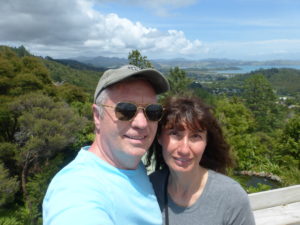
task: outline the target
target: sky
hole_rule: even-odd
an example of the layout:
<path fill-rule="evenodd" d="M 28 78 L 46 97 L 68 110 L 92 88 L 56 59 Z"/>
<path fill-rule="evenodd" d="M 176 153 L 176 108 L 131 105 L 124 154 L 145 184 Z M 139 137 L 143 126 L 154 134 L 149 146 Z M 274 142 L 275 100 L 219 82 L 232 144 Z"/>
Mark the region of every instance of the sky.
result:
<path fill-rule="evenodd" d="M 56 58 L 94 57 L 99 56 L 127 58 L 129 52 L 136 49 L 149 59 L 163 59 L 182 58 L 191 59 L 224 58 L 242 60 L 274 60 L 279 59 L 300 60 L 300 0 L 295 0 L 0 0 L 0 45 L 6 45 L 14 47 L 25 46 L 33 55 Z"/>

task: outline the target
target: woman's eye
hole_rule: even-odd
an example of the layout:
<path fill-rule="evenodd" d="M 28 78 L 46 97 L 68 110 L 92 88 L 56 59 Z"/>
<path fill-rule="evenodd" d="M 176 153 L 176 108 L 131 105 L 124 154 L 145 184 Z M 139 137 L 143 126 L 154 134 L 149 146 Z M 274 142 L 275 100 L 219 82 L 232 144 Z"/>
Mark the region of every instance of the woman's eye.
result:
<path fill-rule="evenodd" d="M 192 138 L 198 140 L 203 140 L 205 136 L 203 133 L 196 133 L 192 135 Z"/>
<path fill-rule="evenodd" d="M 202 139 L 202 136 L 199 134 L 195 134 L 191 136 L 193 137 L 192 138 L 198 139 L 196 138 Z"/>
<path fill-rule="evenodd" d="M 171 130 L 167 133 L 170 135 L 177 135 L 178 133 L 178 132 L 174 130 Z"/>

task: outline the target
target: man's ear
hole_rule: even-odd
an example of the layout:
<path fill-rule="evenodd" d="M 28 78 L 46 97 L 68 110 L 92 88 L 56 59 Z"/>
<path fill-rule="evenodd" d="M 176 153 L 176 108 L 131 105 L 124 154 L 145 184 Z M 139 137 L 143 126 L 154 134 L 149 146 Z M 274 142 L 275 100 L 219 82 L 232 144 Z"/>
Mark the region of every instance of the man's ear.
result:
<path fill-rule="evenodd" d="M 101 120 L 99 112 L 99 106 L 98 106 L 95 104 L 94 103 L 92 107 L 93 111 L 93 117 L 96 130 L 99 131 L 100 129 Z"/>

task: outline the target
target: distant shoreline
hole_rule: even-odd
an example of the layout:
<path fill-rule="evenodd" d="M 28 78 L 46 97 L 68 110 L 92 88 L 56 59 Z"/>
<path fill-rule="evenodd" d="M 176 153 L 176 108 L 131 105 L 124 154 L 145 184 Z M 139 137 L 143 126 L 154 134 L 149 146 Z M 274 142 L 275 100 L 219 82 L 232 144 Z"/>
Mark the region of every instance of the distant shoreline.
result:
<path fill-rule="evenodd" d="M 263 69 L 270 69 L 274 68 L 281 69 L 286 68 L 291 69 L 295 69 L 300 70 L 300 65 L 279 65 L 281 66 L 275 65 L 261 65 L 257 66 L 240 66 L 232 68 L 233 67 L 225 68 L 226 69 L 222 68 L 218 69 L 219 68 L 213 68 L 209 71 L 214 71 L 219 74 L 242 74 L 247 73 L 258 70 Z"/>

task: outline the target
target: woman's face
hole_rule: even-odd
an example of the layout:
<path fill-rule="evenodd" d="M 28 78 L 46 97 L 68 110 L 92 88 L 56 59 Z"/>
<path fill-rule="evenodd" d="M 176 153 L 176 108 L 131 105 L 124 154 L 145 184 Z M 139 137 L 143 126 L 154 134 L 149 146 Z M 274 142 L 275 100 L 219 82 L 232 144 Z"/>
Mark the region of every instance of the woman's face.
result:
<path fill-rule="evenodd" d="M 199 168 L 199 163 L 201 159 L 207 143 L 207 132 L 202 130 L 196 131 L 190 131 L 184 124 L 183 129 L 173 128 L 163 128 L 160 135 L 158 139 L 159 143 L 162 145 L 163 151 L 163 156 L 166 163 L 171 171 L 178 172 L 187 172 L 195 170 Z"/>

